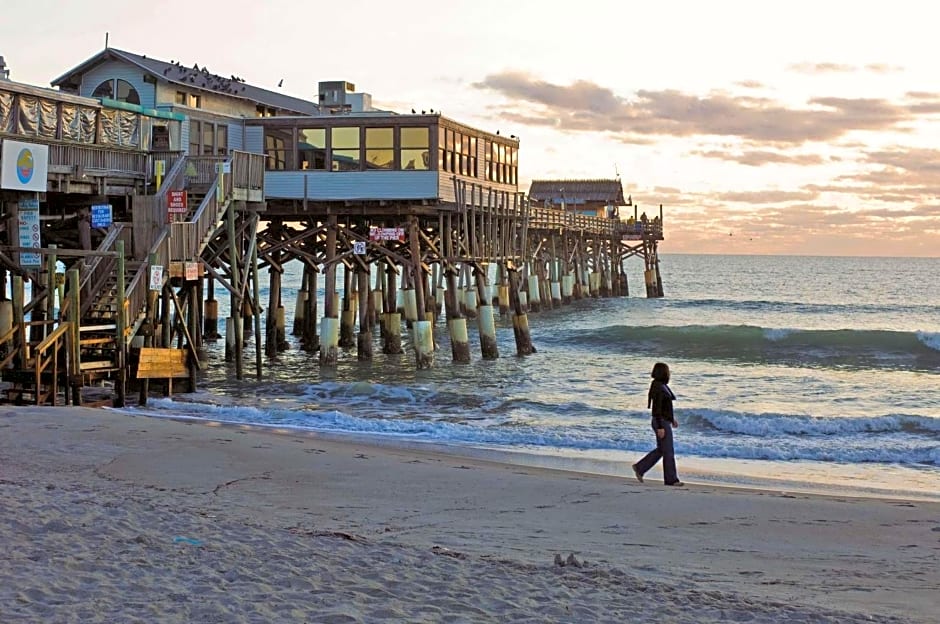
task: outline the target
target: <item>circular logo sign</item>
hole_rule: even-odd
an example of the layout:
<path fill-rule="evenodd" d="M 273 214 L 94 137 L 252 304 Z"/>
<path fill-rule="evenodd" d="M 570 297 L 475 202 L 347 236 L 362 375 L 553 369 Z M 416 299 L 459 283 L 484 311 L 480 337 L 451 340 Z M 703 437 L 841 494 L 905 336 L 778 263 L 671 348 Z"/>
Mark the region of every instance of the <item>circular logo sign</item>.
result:
<path fill-rule="evenodd" d="M 19 181 L 24 184 L 28 183 L 34 175 L 34 159 L 31 149 L 25 148 L 19 152 L 16 162 L 16 170 Z"/>

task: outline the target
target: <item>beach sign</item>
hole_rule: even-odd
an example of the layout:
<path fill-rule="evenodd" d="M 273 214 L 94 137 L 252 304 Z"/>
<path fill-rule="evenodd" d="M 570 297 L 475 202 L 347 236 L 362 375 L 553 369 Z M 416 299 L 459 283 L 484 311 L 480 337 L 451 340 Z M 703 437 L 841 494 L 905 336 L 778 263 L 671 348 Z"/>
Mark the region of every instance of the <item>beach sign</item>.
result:
<path fill-rule="evenodd" d="M 91 205 L 91 228 L 102 228 L 106 229 L 110 227 L 112 223 L 112 206 L 108 204 Z"/>
<path fill-rule="evenodd" d="M 21 199 L 18 204 L 18 224 L 19 246 L 25 248 L 41 248 L 41 242 L 39 199 Z M 24 267 L 42 266 L 42 259 L 41 254 L 33 252 L 19 252 L 20 265 Z"/>
<path fill-rule="evenodd" d="M 0 188 L 15 190 L 43 192 L 47 191 L 48 163 L 48 146 L 4 139 L 0 159 Z"/>
<path fill-rule="evenodd" d="M 164 267 L 160 265 L 150 265 L 149 282 L 149 290 L 154 291 L 162 291 L 163 279 Z"/>

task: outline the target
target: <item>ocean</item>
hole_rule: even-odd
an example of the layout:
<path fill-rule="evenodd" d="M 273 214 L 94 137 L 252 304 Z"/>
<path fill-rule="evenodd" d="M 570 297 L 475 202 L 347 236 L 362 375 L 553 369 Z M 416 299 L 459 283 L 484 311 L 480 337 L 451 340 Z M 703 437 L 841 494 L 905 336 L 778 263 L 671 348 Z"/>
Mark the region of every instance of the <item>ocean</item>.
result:
<path fill-rule="evenodd" d="M 337 368 L 320 371 L 317 353 L 306 353 L 290 335 L 291 348 L 265 364 L 263 379 L 253 377 L 254 346 L 249 340 L 245 380 L 235 381 L 233 365 L 223 362 L 223 340 L 209 345 L 211 362 L 196 393 L 149 399 L 148 406 L 127 411 L 355 436 L 394 445 L 430 447 L 447 452 L 536 466 L 633 477 L 629 466 L 655 445 L 645 398 L 654 362 L 670 364 L 679 426 L 675 436 L 679 476 L 687 482 L 773 489 L 779 491 L 940 500 L 940 259 L 662 254 L 663 299 L 645 299 L 640 261 L 627 260 L 631 297 L 580 300 L 561 308 L 528 315 L 535 355 L 517 358 L 511 320 L 498 318 L 498 360 L 481 360 L 474 321 L 469 321 L 472 362 L 455 365 L 443 319 L 435 325 L 436 358 L 432 369 L 416 370 L 407 328 L 403 330 L 404 355 L 382 355 L 377 335 L 373 362 L 358 362 L 355 348 L 341 352 Z M 300 274 L 299 262 L 285 272 L 283 294 L 289 335 Z M 646 480 L 662 480 L 658 466 Z M 220 317 L 225 315 L 226 296 L 220 303 Z"/>

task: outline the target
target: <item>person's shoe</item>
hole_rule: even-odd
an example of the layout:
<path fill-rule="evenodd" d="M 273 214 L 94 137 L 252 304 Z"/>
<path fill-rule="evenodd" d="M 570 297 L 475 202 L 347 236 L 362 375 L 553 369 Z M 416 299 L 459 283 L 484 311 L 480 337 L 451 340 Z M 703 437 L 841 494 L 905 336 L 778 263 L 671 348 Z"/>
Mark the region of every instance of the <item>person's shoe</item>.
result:
<path fill-rule="evenodd" d="M 641 472 L 639 470 L 636 465 L 633 465 L 632 468 L 636 478 L 640 483 L 643 483 L 643 476 Z"/>
<path fill-rule="evenodd" d="M 674 481 L 676 482 L 668 483 L 665 485 L 670 486 L 681 487 L 685 485 L 683 482 L 679 481 Z"/>

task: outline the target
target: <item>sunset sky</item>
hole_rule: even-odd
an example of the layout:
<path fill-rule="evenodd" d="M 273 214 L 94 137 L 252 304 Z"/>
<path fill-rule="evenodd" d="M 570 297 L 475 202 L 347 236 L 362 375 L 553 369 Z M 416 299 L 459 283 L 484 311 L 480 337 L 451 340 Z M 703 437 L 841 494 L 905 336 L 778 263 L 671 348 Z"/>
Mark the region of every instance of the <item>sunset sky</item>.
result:
<path fill-rule="evenodd" d="M 102 49 L 108 31 L 111 46 L 156 58 L 209 67 L 214 74 L 241 76 L 253 84 L 294 95 L 314 100 L 319 80 L 348 80 L 373 96 L 375 106 L 400 111 L 432 108 L 473 127 L 521 136 L 520 187 L 525 191 L 533 178 L 622 178 L 625 192 L 650 213 L 664 204 L 666 236 L 662 252 L 770 254 L 940 256 L 940 37 L 928 3 L 896 0 L 892 2 L 594 1 L 561 4 L 529 0 L 370 2 L 253 1 L 70 2 L 37 0 L 5 4 L 0 25 L 0 49 L 15 81 L 43 85 Z"/>

